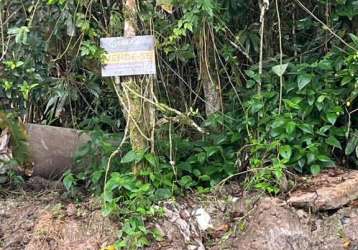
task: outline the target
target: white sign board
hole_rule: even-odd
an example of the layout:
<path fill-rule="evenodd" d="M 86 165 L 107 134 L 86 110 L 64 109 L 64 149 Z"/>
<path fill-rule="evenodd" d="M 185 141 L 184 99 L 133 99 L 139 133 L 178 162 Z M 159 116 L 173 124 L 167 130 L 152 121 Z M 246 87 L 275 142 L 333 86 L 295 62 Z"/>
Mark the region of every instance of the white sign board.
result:
<path fill-rule="evenodd" d="M 154 49 L 155 41 L 153 36 L 146 35 L 148 36 L 121 37 L 103 38 L 100 39 L 101 47 L 106 51 L 102 66 L 102 77 L 115 76 L 145 75 L 156 75 L 155 53 Z"/>

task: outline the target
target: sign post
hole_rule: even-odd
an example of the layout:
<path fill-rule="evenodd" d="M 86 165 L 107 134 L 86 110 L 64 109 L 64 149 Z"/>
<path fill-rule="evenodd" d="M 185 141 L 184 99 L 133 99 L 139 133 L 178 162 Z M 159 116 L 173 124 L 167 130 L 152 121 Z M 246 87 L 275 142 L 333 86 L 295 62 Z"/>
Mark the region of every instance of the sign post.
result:
<path fill-rule="evenodd" d="M 122 37 L 101 38 L 100 42 L 101 46 L 106 52 L 103 63 L 102 72 L 102 77 L 117 76 L 146 75 L 156 75 L 155 50 L 154 51 L 155 44 L 154 37 L 150 35 L 144 36 Z"/>

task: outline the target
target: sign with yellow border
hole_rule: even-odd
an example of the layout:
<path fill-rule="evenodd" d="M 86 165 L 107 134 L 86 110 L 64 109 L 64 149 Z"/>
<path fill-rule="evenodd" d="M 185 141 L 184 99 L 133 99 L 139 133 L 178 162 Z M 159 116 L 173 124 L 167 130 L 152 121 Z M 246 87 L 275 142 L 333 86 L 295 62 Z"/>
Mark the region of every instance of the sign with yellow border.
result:
<path fill-rule="evenodd" d="M 102 38 L 100 39 L 101 47 L 106 51 L 102 63 L 102 77 L 117 76 L 144 75 L 155 75 L 156 73 L 155 55 L 154 46 L 155 44 L 153 36 L 148 35 L 146 36 L 122 37 Z"/>

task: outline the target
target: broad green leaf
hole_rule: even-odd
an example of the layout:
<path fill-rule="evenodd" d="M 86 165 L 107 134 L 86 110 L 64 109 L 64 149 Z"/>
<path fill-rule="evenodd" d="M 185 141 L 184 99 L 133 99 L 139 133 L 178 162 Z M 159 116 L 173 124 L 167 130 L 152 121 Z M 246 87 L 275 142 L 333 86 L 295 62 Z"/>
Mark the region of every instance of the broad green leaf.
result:
<path fill-rule="evenodd" d="M 289 64 L 283 64 L 281 65 L 277 65 L 272 67 L 272 71 L 278 76 L 280 77 L 284 75 L 283 74 L 286 72 L 288 65 Z"/>
<path fill-rule="evenodd" d="M 329 125 L 325 125 L 327 126 L 324 126 L 320 128 L 318 133 L 321 135 L 325 136 L 325 132 L 326 132 L 333 126 Z"/>
<path fill-rule="evenodd" d="M 285 124 L 285 120 L 281 118 L 277 118 L 279 119 L 275 119 L 273 123 L 271 125 L 272 128 L 277 128 L 283 126 Z"/>
<path fill-rule="evenodd" d="M 314 104 L 315 100 L 314 96 L 308 96 L 308 101 L 307 99 L 309 106 L 312 106 Z"/>
<path fill-rule="evenodd" d="M 98 170 L 92 173 L 94 174 L 91 175 L 91 179 L 94 184 L 97 184 L 102 177 L 104 173 L 104 171 L 102 170 Z"/>
<path fill-rule="evenodd" d="M 209 175 L 203 175 L 198 178 L 202 181 L 210 181 L 210 179 L 211 179 Z"/>
<path fill-rule="evenodd" d="M 191 186 L 193 181 L 191 176 L 185 175 L 187 176 L 184 176 L 180 179 L 179 184 L 183 187 L 189 187 Z"/>
<path fill-rule="evenodd" d="M 281 163 L 283 162 L 276 160 L 273 161 L 274 173 L 275 175 L 278 180 L 280 180 L 282 178 L 283 174 L 284 164 Z"/>
<path fill-rule="evenodd" d="M 73 174 L 68 174 L 64 177 L 63 182 L 65 187 L 67 191 L 69 191 L 73 185 L 75 181 Z"/>
<path fill-rule="evenodd" d="M 11 28 L 8 30 L 8 34 L 13 35 L 15 35 L 15 41 L 16 43 L 26 45 L 27 43 L 28 38 L 28 34 L 30 31 L 30 30 L 27 26 L 23 26 L 21 27 L 17 27 Z"/>
<path fill-rule="evenodd" d="M 151 191 L 151 184 L 147 183 L 145 184 L 141 184 L 141 185 L 139 189 L 140 191 L 145 193 L 149 191 L 150 189 Z"/>
<path fill-rule="evenodd" d="M 316 159 L 316 155 L 312 153 L 308 153 L 307 156 L 307 164 L 309 164 L 313 163 Z"/>
<path fill-rule="evenodd" d="M 291 121 L 287 123 L 286 126 L 286 130 L 287 134 L 291 135 L 294 131 L 296 127 L 296 123 L 292 121 Z"/>
<path fill-rule="evenodd" d="M 204 147 L 205 152 L 206 151 L 208 159 L 210 157 L 221 150 L 221 147 L 217 146 L 207 146 L 209 147 Z"/>
<path fill-rule="evenodd" d="M 304 158 L 301 158 L 298 162 L 298 164 L 301 170 L 303 170 L 301 169 L 305 166 L 306 162 Z"/>
<path fill-rule="evenodd" d="M 302 98 L 300 97 L 293 97 L 295 98 L 288 99 L 284 99 L 284 104 L 293 109 L 301 109 L 300 103 L 302 102 Z"/>
<path fill-rule="evenodd" d="M 299 104 L 290 100 L 286 99 L 285 98 L 284 102 L 287 106 L 287 107 L 298 110 L 299 108 L 300 110 L 300 108 Z"/>
<path fill-rule="evenodd" d="M 201 152 L 197 154 L 196 153 L 196 157 L 197 161 L 201 164 L 205 164 L 204 163 L 208 158 L 207 159 L 207 154 L 205 152 Z"/>
<path fill-rule="evenodd" d="M 328 113 L 326 115 L 327 120 L 333 125 L 334 125 L 336 121 L 338 116 L 337 115 L 336 113 L 332 112 Z"/>
<path fill-rule="evenodd" d="M 159 161 L 158 157 L 154 155 L 151 153 L 147 153 L 146 155 L 145 153 L 145 158 L 153 168 L 154 166 L 155 168 L 159 166 Z"/>
<path fill-rule="evenodd" d="M 299 127 L 302 131 L 308 134 L 312 134 L 313 136 L 313 125 L 309 124 L 301 124 Z"/>
<path fill-rule="evenodd" d="M 283 134 L 284 134 L 285 130 L 282 128 L 274 128 L 270 131 L 272 132 L 270 133 L 272 137 L 277 137 Z"/>
<path fill-rule="evenodd" d="M 331 162 L 331 160 L 328 156 L 324 155 L 318 155 L 317 158 L 319 161 L 324 162 Z"/>
<path fill-rule="evenodd" d="M 252 105 L 251 107 L 251 111 L 252 113 L 256 113 L 261 110 L 264 106 L 264 104 L 259 101 L 255 101 Z"/>
<path fill-rule="evenodd" d="M 345 153 L 347 156 L 353 153 L 356 148 L 358 148 L 358 133 L 354 133 L 350 139 L 349 140 L 347 144 L 345 149 Z"/>
<path fill-rule="evenodd" d="M 194 168 L 193 173 L 196 177 L 199 177 L 201 174 L 200 170 L 196 169 L 195 170 Z"/>
<path fill-rule="evenodd" d="M 343 86 L 349 83 L 353 80 L 353 77 L 350 76 L 346 76 L 342 79 L 341 84 Z"/>
<path fill-rule="evenodd" d="M 288 161 L 291 157 L 292 153 L 292 150 L 290 146 L 288 145 L 284 145 L 286 146 L 281 146 L 279 150 L 280 155 L 286 160 Z"/>
<path fill-rule="evenodd" d="M 332 68 L 332 62 L 326 59 L 324 59 L 320 61 L 317 66 L 320 68 L 318 69 L 325 70 L 331 70 Z"/>
<path fill-rule="evenodd" d="M 326 143 L 330 145 L 340 149 L 342 150 L 342 148 L 341 143 L 335 138 L 337 137 L 331 136 L 330 136 L 326 139 Z"/>
<path fill-rule="evenodd" d="M 154 195 L 157 200 L 164 200 L 169 199 L 172 195 L 172 191 L 171 193 L 170 189 L 166 188 L 161 188 L 156 190 Z"/>
<path fill-rule="evenodd" d="M 313 165 L 310 167 L 310 171 L 312 175 L 316 175 L 320 173 L 321 169 L 319 165 Z"/>
<path fill-rule="evenodd" d="M 349 35 L 356 47 L 357 46 L 358 48 L 358 37 L 355 35 L 351 33 L 349 33 Z"/>
<path fill-rule="evenodd" d="M 312 78 L 312 76 L 308 74 L 300 74 L 297 79 L 298 83 L 298 86 L 299 90 L 302 90 L 305 86 L 311 82 Z"/>
<path fill-rule="evenodd" d="M 121 163 L 124 164 L 128 163 L 137 162 L 141 161 L 143 158 L 143 154 L 139 153 L 140 152 L 136 153 L 135 151 L 132 150 L 130 151 L 121 159 Z"/>
<path fill-rule="evenodd" d="M 325 95 L 320 95 L 317 99 L 318 104 L 319 103 L 322 103 L 326 97 Z"/>

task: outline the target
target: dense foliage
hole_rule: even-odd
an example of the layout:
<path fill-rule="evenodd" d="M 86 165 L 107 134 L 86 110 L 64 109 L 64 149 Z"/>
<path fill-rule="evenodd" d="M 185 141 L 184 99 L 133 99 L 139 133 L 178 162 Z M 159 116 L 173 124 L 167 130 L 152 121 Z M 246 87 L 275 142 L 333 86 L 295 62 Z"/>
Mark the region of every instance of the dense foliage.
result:
<path fill-rule="evenodd" d="M 156 95 L 161 104 L 179 110 L 202 127 L 206 133 L 199 133 L 186 123 L 174 120 L 172 115 L 157 108 L 156 150 L 132 151 L 128 142 L 115 152 L 123 137 L 126 123 L 113 86 L 113 79 L 101 79 L 99 37 L 123 35 L 124 18 L 123 3 L 117 0 L 98 1 L 88 0 L 1 0 L 1 52 L 0 109 L 17 114 L 26 121 L 91 130 L 92 141 L 78 152 L 76 161 L 90 163 L 85 172 L 65 174 L 64 183 L 71 193 L 77 184 L 84 184 L 103 196 L 106 214 L 126 215 L 128 219 L 123 228 L 120 245 L 132 244 L 136 247 L 147 244 L 147 235 L 159 236 L 144 227 L 143 218 L 161 212 L 152 208 L 153 202 L 167 199 L 184 190 L 195 188 L 203 193 L 227 178 L 247 176 L 246 185 L 273 193 L 283 191 L 288 187 L 281 181 L 294 172 L 317 174 L 321 169 L 334 165 L 356 168 L 357 164 L 358 148 L 357 109 L 358 81 L 358 4 L 355 0 L 285 1 L 271 1 L 265 13 L 261 1 L 223 0 L 178 1 L 174 0 L 138 1 L 138 34 L 154 34 L 156 38 L 158 74 L 155 83 Z M 222 103 L 220 111 L 207 117 L 205 113 L 206 99 L 203 91 L 201 59 L 203 54 L 201 40 L 210 48 L 206 57 L 212 80 L 217 84 Z M 131 172 L 131 165 L 143 161 L 147 167 L 141 171 L 139 178 Z M 261 34 L 261 20 L 265 25 Z"/>

